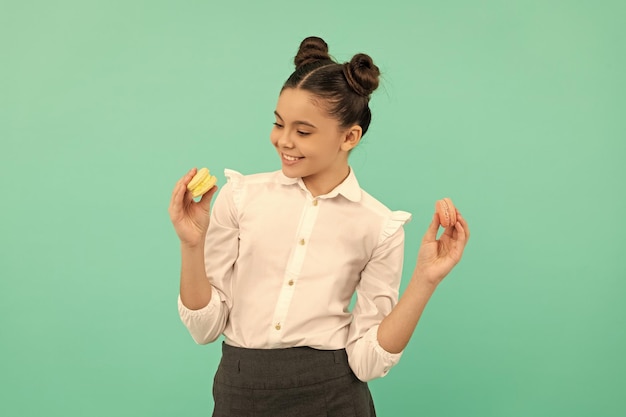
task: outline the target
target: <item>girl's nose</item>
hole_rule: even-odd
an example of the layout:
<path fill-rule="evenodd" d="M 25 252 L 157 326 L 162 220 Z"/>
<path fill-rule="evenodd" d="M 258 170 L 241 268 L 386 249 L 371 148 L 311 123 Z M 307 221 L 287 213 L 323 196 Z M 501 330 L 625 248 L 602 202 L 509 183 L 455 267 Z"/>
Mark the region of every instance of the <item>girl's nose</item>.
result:
<path fill-rule="evenodd" d="M 280 133 L 280 135 L 278 138 L 277 145 L 282 148 L 293 148 L 293 143 L 290 138 L 290 135 L 287 129 L 283 129 Z"/>

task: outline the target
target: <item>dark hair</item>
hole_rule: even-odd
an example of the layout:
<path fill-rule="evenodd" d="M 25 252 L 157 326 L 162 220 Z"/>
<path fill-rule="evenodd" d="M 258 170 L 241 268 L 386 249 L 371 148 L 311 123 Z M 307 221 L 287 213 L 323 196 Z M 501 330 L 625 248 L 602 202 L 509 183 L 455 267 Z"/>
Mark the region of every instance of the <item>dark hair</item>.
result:
<path fill-rule="evenodd" d="M 361 126 L 364 135 L 368 129 L 371 119 L 371 113 L 368 105 L 371 93 L 378 87 L 380 71 L 368 55 L 361 53 L 354 55 L 350 61 L 342 64 L 336 62 L 329 56 L 327 43 L 319 37 L 307 37 L 301 43 L 294 61 L 296 69 L 285 82 L 281 91 L 287 88 L 298 88 L 308 91 L 322 99 L 329 114 L 339 120 L 341 126 L 345 128 L 356 124 Z"/>

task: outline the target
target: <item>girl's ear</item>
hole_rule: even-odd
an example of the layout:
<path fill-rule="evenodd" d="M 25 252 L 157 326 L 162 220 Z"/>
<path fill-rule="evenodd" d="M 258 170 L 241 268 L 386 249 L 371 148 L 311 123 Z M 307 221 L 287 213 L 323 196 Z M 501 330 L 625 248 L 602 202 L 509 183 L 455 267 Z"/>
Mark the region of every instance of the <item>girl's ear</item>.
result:
<path fill-rule="evenodd" d="M 349 151 L 357 146 L 362 136 L 362 129 L 360 125 L 355 125 L 346 130 L 343 141 L 341 145 L 341 149 L 345 151 Z"/>

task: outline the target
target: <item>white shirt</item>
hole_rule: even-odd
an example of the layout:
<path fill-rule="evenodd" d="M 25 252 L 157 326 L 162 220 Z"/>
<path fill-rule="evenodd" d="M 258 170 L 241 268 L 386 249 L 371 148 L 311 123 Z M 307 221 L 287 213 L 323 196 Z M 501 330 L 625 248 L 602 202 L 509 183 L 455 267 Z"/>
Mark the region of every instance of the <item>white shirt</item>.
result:
<path fill-rule="evenodd" d="M 207 306 L 198 310 L 189 310 L 178 297 L 179 315 L 195 341 L 200 344 L 210 343 L 224 333 L 226 344 L 239 347 L 262 349 L 304 346 L 325 350 L 346 348 L 351 368 L 359 380 L 366 381 L 386 375 L 391 367 L 398 363 L 402 353 L 392 354 L 384 350 L 377 341 L 377 327 L 397 303 L 404 253 L 404 224 L 411 219 L 410 213 L 390 210 L 360 188 L 352 169 L 348 177 L 330 193 L 313 198 L 300 178 L 288 178 L 280 171 L 245 176 L 228 168 L 224 173 L 228 180 L 214 201 L 210 222 L 205 241 L 205 270 L 213 288 L 211 300 Z M 353 312 L 348 309 L 355 290 L 358 296 Z"/>

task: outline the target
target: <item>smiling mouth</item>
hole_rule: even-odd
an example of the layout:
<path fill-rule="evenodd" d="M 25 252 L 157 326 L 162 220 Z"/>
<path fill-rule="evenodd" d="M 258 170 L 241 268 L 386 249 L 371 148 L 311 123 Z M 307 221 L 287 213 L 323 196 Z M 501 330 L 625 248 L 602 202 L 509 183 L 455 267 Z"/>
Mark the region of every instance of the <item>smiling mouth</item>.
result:
<path fill-rule="evenodd" d="M 301 159 L 303 159 L 303 157 L 294 157 L 289 155 L 283 154 L 282 153 L 283 158 L 288 161 L 297 161 Z"/>

